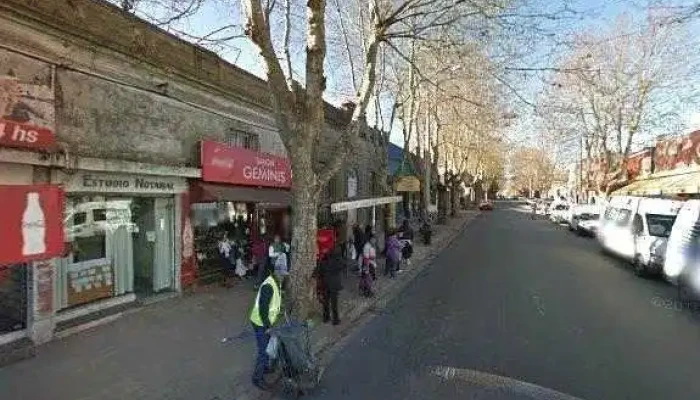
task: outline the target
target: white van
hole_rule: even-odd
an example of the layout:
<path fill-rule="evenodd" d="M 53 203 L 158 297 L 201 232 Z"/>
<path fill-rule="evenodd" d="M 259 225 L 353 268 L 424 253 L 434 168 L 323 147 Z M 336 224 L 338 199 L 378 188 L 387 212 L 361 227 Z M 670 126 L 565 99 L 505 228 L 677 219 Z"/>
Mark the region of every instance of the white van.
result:
<path fill-rule="evenodd" d="M 683 205 L 678 214 L 670 236 L 668 242 L 664 266 L 664 274 L 671 282 L 676 283 L 680 280 L 686 281 L 686 283 L 693 283 L 696 289 L 700 289 L 697 285 L 700 281 L 700 241 L 700 200 L 688 200 Z"/>
<path fill-rule="evenodd" d="M 639 275 L 662 272 L 663 267 L 667 241 L 678 213 L 684 202 L 664 199 L 646 198 L 627 196 L 616 196 L 610 200 L 601 216 L 598 232 L 598 239 L 604 249 L 613 253 L 633 263 L 635 273 Z"/>

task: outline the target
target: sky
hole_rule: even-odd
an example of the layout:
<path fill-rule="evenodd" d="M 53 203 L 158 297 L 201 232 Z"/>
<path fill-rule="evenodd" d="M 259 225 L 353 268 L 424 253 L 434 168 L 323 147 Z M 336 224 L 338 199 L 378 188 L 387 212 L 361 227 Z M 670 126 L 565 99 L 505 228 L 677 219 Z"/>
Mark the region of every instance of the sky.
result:
<path fill-rule="evenodd" d="M 559 16 L 549 21 L 543 20 L 540 26 L 545 31 L 534 37 L 523 37 L 521 44 L 528 54 L 514 63 L 514 67 L 547 68 L 556 65 L 556 60 L 567 50 L 559 44 L 575 33 L 585 31 L 595 32 L 612 25 L 621 13 L 637 18 L 645 15 L 652 0 L 516 0 L 517 7 L 512 11 L 524 14 L 545 13 L 555 13 Z M 505 90 L 507 103 L 519 118 L 510 124 L 507 134 L 514 143 L 527 143 L 535 140 L 537 128 L 533 115 L 533 107 L 529 103 L 536 103 L 545 83 L 547 72 L 509 73 L 508 80 L 514 90 Z M 238 0 L 206 0 L 193 16 L 179 21 L 173 28 L 199 37 L 225 25 L 235 25 L 233 29 L 222 31 L 221 35 L 242 34 L 243 20 Z M 207 47 L 214 50 L 226 60 L 260 77 L 265 78 L 265 69 L 256 47 L 246 38 L 242 37 L 216 44 L 206 43 Z M 337 105 L 352 97 L 347 68 L 333 63 L 338 61 L 330 57 L 326 64 L 329 84 L 324 97 L 330 102 Z M 688 127 L 700 127 L 700 107 L 691 103 L 683 113 L 683 118 Z M 303 71 L 303 37 L 299 36 L 292 41 L 298 43 L 292 50 L 292 57 L 295 70 Z M 146 17 L 160 14 L 155 0 L 142 0 L 139 16 Z M 303 25 L 304 15 L 303 10 L 292 11 L 292 21 Z M 392 142 L 402 145 L 400 129 L 395 129 L 391 136 Z M 692 0 L 657 0 L 666 7 Z M 341 44 L 329 37 L 329 49 Z M 556 13 L 564 7 L 575 12 Z M 700 33 L 697 26 L 691 25 L 691 32 Z M 332 12 L 332 0 L 327 5 Z M 327 31 L 331 31 L 338 26 L 332 26 Z M 158 0 L 166 2 L 179 0 Z M 281 29 L 278 25 L 272 29 Z"/>

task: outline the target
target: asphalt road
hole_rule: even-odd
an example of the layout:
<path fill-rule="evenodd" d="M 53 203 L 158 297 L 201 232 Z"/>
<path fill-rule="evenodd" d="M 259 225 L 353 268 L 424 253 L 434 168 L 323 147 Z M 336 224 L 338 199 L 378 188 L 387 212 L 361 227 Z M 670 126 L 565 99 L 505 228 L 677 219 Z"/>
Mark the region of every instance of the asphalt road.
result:
<path fill-rule="evenodd" d="M 677 301 L 674 288 L 658 280 L 637 278 L 623 263 L 601 253 L 595 240 L 575 236 L 563 228 L 544 220 L 533 220 L 507 203 L 500 203 L 496 210 L 478 218 L 390 305 L 356 331 L 334 358 L 327 370 L 321 385 L 311 397 L 318 399 L 563 399 L 570 399 L 562 393 L 582 399 L 700 399 L 700 308 L 693 303 Z"/>

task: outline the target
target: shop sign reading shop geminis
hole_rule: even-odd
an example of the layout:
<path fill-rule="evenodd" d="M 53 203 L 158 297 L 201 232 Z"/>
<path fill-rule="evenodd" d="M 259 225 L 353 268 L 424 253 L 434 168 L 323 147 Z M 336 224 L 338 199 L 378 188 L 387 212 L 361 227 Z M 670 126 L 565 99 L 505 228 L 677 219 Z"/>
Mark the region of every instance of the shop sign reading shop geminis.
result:
<path fill-rule="evenodd" d="M 219 182 L 239 185 L 280 188 L 291 189 L 291 167 L 288 159 L 270 154 L 256 152 L 248 149 L 233 147 L 220 143 L 208 141 L 201 141 L 201 150 L 202 180 L 209 182 Z"/>

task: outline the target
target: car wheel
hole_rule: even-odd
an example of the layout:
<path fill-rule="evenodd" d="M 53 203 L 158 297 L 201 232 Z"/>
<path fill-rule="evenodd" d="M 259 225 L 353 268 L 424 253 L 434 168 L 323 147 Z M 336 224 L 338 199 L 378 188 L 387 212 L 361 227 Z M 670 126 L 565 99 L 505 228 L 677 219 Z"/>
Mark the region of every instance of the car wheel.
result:
<path fill-rule="evenodd" d="M 635 256 L 635 257 L 632 264 L 635 275 L 639 276 L 640 277 L 645 277 L 647 274 L 646 266 L 640 261 L 638 256 Z"/>

